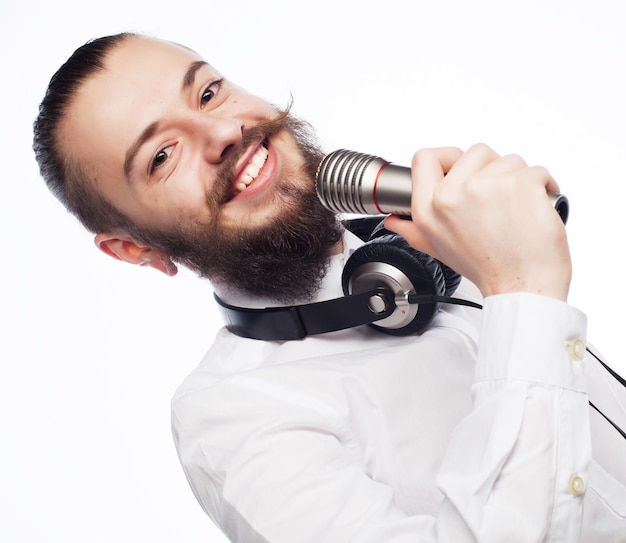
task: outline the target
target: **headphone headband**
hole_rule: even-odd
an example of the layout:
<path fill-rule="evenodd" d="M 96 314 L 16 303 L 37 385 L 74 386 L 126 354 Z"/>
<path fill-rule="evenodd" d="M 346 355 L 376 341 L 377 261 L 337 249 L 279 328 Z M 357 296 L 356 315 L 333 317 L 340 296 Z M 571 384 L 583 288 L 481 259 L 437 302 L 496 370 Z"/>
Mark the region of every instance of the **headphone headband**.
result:
<path fill-rule="evenodd" d="M 378 287 L 356 294 L 324 301 L 293 306 L 271 307 L 259 309 L 243 308 L 229 305 L 214 294 L 216 300 L 227 323 L 226 327 L 234 334 L 247 338 L 272 341 L 301 339 L 309 335 L 341 330 L 374 322 L 390 316 L 396 308 L 393 294 L 390 290 Z"/>

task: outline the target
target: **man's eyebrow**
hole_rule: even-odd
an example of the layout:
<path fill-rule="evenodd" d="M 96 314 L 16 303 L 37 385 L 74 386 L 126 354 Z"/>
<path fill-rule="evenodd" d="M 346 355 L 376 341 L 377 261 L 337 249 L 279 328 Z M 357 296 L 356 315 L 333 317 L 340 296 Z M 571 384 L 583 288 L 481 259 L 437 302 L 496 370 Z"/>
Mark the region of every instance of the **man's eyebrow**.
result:
<path fill-rule="evenodd" d="M 193 85 L 197 71 L 205 66 L 209 66 L 207 62 L 202 60 L 198 60 L 191 63 L 183 79 L 182 90 L 183 92 Z"/>
<path fill-rule="evenodd" d="M 124 164 L 124 173 L 128 182 L 130 179 L 130 174 L 133 168 L 133 163 L 140 149 L 144 144 L 147 141 L 157 132 L 160 123 L 156 120 L 145 128 L 129 148 L 126 154 Z"/>
<path fill-rule="evenodd" d="M 123 168 L 126 179 L 130 182 L 130 174 L 133 168 L 134 161 L 140 149 L 157 131 L 159 127 L 159 122 L 155 121 L 145 128 L 129 148 L 126 154 Z M 185 73 L 183 79 L 181 88 L 181 92 L 187 91 L 194 83 L 197 72 L 202 68 L 208 65 L 207 61 L 199 60 L 191 63 Z"/>

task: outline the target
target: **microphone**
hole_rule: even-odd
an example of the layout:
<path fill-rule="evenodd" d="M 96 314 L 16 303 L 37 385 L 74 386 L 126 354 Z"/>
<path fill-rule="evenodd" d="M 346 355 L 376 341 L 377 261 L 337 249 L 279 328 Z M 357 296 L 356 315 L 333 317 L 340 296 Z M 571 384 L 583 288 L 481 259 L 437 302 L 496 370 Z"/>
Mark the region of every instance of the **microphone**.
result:
<path fill-rule="evenodd" d="M 320 164 L 316 176 L 316 188 L 318 197 L 324 206 L 333 212 L 371 215 L 391 214 L 411 216 L 411 172 L 410 168 L 393 164 L 377 156 L 341 149 L 327 155 Z M 561 194 L 547 193 L 564 224 L 569 216 L 569 203 L 567 197 Z"/>

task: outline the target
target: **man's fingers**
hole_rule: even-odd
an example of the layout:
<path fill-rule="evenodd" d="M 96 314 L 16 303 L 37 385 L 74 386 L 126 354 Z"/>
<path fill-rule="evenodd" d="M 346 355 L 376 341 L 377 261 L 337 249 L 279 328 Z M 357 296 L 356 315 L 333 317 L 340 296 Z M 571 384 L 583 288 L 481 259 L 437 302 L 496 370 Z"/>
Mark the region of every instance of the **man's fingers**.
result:
<path fill-rule="evenodd" d="M 419 151 L 413 156 L 412 165 L 413 195 L 413 213 L 417 215 L 429 206 L 432 201 L 433 194 L 438 184 L 453 167 L 456 162 L 464 154 L 461 149 L 454 147 L 443 147 L 439 148 L 424 149 Z"/>
<path fill-rule="evenodd" d="M 458 156 L 457 159 L 448 171 L 447 181 L 464 181 L 472 175 L 485 169 L 501 158 L 492 148 L 484 144 L 477 144 L 472 146 L 465 152 Z"/>

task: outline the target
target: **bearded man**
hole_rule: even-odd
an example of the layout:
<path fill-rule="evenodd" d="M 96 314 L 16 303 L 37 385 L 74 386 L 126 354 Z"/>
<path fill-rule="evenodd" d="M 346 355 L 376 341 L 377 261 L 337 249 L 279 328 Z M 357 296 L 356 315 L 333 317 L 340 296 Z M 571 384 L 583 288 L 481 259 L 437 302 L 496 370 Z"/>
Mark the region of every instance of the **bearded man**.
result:
<path fill-rule="evenodd" d="M 619 424 L 626 422 L 622 391 L 604 379 L 600 365 L 586 351 L 586 317 L 566 302 L 572 269 L 565 229 L 546 194 L 559 188 L 545 168 L 528 166 L 516 155 L 500 156 L 483 144 L 464 152 L 452 147 L 417 151 L 412 162 L 412 221 L 390 216 L 384 226 L 463 276 L 457 294 L 484 305 L 483 310 L 443 304 L 425 331 L 400 338 L 363 326 L 290 340 L 261 341 L 220 330 L 207 356 L 178 389 L 172 403 L 173 432 L 182 467 L 201 506 L 233 541 L 249 542 L 558 541 L 623 541 L 626 530 L 626 480 L 623 439 L 589 407 L 588 389 Z M 343 296 L 340 277 L 345 263 L 363 244 L 316 198 L 313 178 L 323 156 L 307 124 L 233 84 L 196 53 L 180 45 L 129 33 L 97 39 L 78 49 L 52 79 L 35 123 L 34 149 L 47 185 L 95 236 L 96 246 L 112 257 L 174 275 L 181 264 L 209 280 L 224 304 L 252 309 L 327 300 Z"/>

